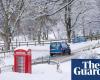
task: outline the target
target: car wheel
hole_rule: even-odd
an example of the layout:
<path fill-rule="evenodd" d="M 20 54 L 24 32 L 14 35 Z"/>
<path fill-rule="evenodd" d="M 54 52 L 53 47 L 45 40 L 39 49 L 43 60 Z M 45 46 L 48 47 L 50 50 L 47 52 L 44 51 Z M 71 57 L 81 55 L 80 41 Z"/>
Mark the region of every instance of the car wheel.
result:
<path fill-rule="evenodd" d="M 71 55 L 71 51 L 70 52 L 69 50 L 68 55 Z"/>
<path fill-rule="evenodd" d="M 66 52 L 65 50 L 62 51 L 64 55 Z"/>
<path fill-rule="evenodd" d="M 50 56 L 53 56 L 53 53 L 50 53 Z"/>

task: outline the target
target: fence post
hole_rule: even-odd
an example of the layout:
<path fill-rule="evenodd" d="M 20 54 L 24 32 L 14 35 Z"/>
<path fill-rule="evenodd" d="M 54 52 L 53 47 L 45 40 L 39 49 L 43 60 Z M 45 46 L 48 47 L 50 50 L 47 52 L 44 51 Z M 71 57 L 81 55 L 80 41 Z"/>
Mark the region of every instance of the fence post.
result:
<path fill-rule="evenodd" d="M 13 43 L 11 43 L 12 49 L 15 49 L 13 47 Z"/>
<path fill-rule="evenodd" d="M 27 45 L 28 47 L 28 43 L 27 41 Z"/>
<path fill-rule="evenodd" d="M 4 59 L 6 56 L 5 55 L 5 51 L 4 54 Z"/>
<path fill-rule="evenodd" d="M 99 45 L 99 40 L 98 43 Z"/>
<path fill-rule="evenodd" d="M 0 69 L 0 74 L 1 72 L 1 67 Z"/>
<path fill-rule="evenodd" d="M 44 45 L 44 41 L 45 40 L 41 41 L 41 44 Z"/>
<path fill-rule="evenodd" d="M 20 43 L 19 41 L 19 45 L 20 47 Z"/>
<path fill-rule="evenodd" d="M 14 73 L 14 66 L 12 66 L 12 70 Z"/>
<path fill-rule="evenodd" d="M 50 57 L 49 55 L 48 64 L 50 64 Z"/>
<path fill-rule="evenodd" d="M 34 59 L 34 63 L 32 64 L 35 64 L 36 63 Z"/>
<path fill-rule="evenodd" d="M 45 41 L 43 41 L 43 46 L 45 43 Z"/>
<path fill-rule="evenodd" d="M 16 40 L 16 48 L 17 46 L 17 38 Z"/>
<path fill-rule="evenodd" d="M 2 52 L 4 50 L 2 46 Z"/>
<path fill-rule="evenodd" d="M 43 62 L 43 55 L 42 57 L 42 64 Z"/>
<path fill-rule="evenodd" d="M 36 45 L 36 40 L 35 42 L 35 47 Z"/>

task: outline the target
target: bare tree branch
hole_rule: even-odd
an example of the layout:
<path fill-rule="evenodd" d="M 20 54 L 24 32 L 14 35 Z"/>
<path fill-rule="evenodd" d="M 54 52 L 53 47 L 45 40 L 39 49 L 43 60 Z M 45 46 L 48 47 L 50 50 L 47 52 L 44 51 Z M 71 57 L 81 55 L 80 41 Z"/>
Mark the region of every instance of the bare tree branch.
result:
<path fill-rule="evenodd" d="M 81 10 L 79 14 L 78 12 L 78 15 L 77 15 L 75 20 L 71 28 L 72 29 L 75 25 L 81 14 L 83 14 L 91 9 L 91 8 L 87 9 L 83 10 L 85 11 Z"/>
<path fill-rule="evenodd" d="M 59 0 L 49 0 L 49 2 L 57 2 L 61 0 Z"/>
<path fill-rule="evenodd" d="M 51 16 L 57 13 L 63 9 L 67 6 L 71 4 L 72 4 L 73 1 L 75 1 L 75 0 L 71 0 L 71 1 L 59 9 L 53 13 L 52 14 L 48 14 L 46 15 Z"/>
<path fill-rule="evenodd" d="M 1 9 L 4 15 L 6 15 L 6 13 L 3 2 L 4 1 L 0 0 Z"/>

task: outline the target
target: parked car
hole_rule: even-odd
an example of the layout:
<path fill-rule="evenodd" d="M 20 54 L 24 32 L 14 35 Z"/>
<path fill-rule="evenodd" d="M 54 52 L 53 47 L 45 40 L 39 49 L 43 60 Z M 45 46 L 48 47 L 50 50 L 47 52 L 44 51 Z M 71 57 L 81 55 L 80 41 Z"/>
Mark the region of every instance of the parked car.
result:
<path fill-rule="evenodd" d="M 86 42 L 87 40 L 87 38 L 83 36 L 76 36 L 78 37 L 74 37 L 72 40 L 73 44 L 74 43 Z"/>
<path fill-rule="evenodd" d="M 51 42 L 50 45 L 50 56 L 52 56 L 56 54 L 69 54 L 70 55 L 71 54 L 71 50 L 69 45 L 65 42 Z"/>

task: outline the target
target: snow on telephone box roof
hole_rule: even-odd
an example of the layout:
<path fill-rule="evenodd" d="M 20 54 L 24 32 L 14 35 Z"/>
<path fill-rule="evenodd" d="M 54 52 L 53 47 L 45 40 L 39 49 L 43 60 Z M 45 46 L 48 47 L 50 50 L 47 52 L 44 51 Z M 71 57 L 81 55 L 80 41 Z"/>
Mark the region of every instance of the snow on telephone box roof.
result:
<path fill-rule="evenodd" d="M 17 50 L 21 49 L 24 50 L 28 51 L 30 48 L 31 47 L 21 46 L 16 48 L 15 47 L 14 51 Z"/>
<path fill-rule="evenodd" d="M 32 50 L 28 47 L 24 46 L 19 46 L 21 47 L 18 47 L 14 49 L 15 53 L 20 54 L 24 54 L 28 53 L 28 54 L 32 53 L 29 51 Z"/>

